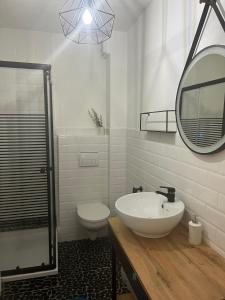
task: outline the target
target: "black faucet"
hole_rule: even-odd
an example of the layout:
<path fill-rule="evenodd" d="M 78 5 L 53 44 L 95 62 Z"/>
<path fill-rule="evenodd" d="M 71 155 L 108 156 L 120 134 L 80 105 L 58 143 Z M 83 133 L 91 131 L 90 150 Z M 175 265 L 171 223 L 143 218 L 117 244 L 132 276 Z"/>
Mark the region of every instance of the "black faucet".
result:
<path fill-rule="evenodd" d="M 165 193 L 160 191 L 156 191 L 157 194 L 160 194 L 165 196 L 166 198 L 167 196 L 168 202 L 175 202 L 175 193 L 176 191 L 174 187 L 170 187 L 160 186 L 160 188 L 164 188 L 168 190 L 168 193 Z"/>
<path fill-rule="evenodd" d="M 139 188 L 133 187 L 133 193 L 142 192 L 143 192 L 143 188 L 141 185 Z"/>

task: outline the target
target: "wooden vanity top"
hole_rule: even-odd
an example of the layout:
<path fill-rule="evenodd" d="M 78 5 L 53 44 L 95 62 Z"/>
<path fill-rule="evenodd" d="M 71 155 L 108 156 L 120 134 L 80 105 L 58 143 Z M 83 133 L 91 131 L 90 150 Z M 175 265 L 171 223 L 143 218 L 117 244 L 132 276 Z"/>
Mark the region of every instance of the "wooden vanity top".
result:
<path fill-rule="evenodd" d="M 131 265 L 137 274 L 139 280 L 146 292 L 152 300 L 225 300 L 225 259 L 208 246 L 204 244 L 200 246 L 191 246 L 188 241 L 188 234 L 187 229 L 180 225 L 167 237 L 159 239 L 149 239 L 135 235 L 117 218 L 110 218 L 109 224 L 113 233 L 127 257 Z"/>

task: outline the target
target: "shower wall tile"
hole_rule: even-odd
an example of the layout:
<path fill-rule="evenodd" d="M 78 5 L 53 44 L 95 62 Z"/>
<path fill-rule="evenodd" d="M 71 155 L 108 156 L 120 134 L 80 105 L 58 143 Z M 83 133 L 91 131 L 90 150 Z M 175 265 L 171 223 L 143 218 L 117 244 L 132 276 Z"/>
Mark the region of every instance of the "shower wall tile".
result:
<path fill-rule="evenodd" d="M 181 142 L 178 134 L 170 136 L 163 134 L 146 134 L 134 129 L 129 129 L 127 135 L 127 169 L 128 179 L 127 184 L 129 192 L 135 186 L 143 185 L 145 191 L 153 191 L 158 190 L 160 185 L 173 186 L 176 188 L 177 198 L 183 201 L 186 207 L 186 222 L 189 218 L 190 214 L 197 214 L 204 227 L 204 239 L 221 254 L 225 256 L 225 183 L 225 178 L 223 171 L 224 151 L 211 156 L 204 157 L 194 154 L 184 147 L 183 143 Z"/>

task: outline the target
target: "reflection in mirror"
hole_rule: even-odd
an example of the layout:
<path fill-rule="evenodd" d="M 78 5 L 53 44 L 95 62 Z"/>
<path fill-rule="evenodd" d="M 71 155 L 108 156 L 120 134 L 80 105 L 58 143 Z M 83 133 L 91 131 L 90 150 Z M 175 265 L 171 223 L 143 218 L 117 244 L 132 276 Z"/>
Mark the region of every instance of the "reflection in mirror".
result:
<path fill-rule="evenodd" d="M 225 139 L 224 135 L 225 105 L 225 48 L 222 46 L 213 46 L 205 49 L 196 56 L 194 58 L 184 74 L 181 80 L 177 95 L 176 111 L 177 117 L 177 123 L 179 131 L 183 140 L 188 147 L 195 152 L 204 154 L 218 151 L 224 145 Z"/>
<path fill-rule="evenodd" d="M 187 138 L 194 144 L 198 146 L 205 147 L 210 146 L 218 142 L 224 135 L 223 121 L 224 119 L 224 103 L 225 99 L 224 95 L 225 87 L 225 82 L 221 83 L 207 83 L 210 85 L 202 85 L 200 88 L 195 85 L 186 87 L 182 89 L 181 100 L 181 121 L 182 127 Z"/>

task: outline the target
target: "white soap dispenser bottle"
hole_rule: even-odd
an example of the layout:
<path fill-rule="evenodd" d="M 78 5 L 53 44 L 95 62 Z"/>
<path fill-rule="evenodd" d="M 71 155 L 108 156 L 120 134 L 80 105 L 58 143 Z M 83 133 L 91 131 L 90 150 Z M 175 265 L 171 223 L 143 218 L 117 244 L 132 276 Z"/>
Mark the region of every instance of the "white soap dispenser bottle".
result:
<path fill-rule="evenodd" d="M 195 245 L 200 245 L 202 242 L 202 224 L 197 220 L 197 216 L 195 215 L 193 215 L 192 219 L 189 223 L 189 240 L 190 244 Z"/>

